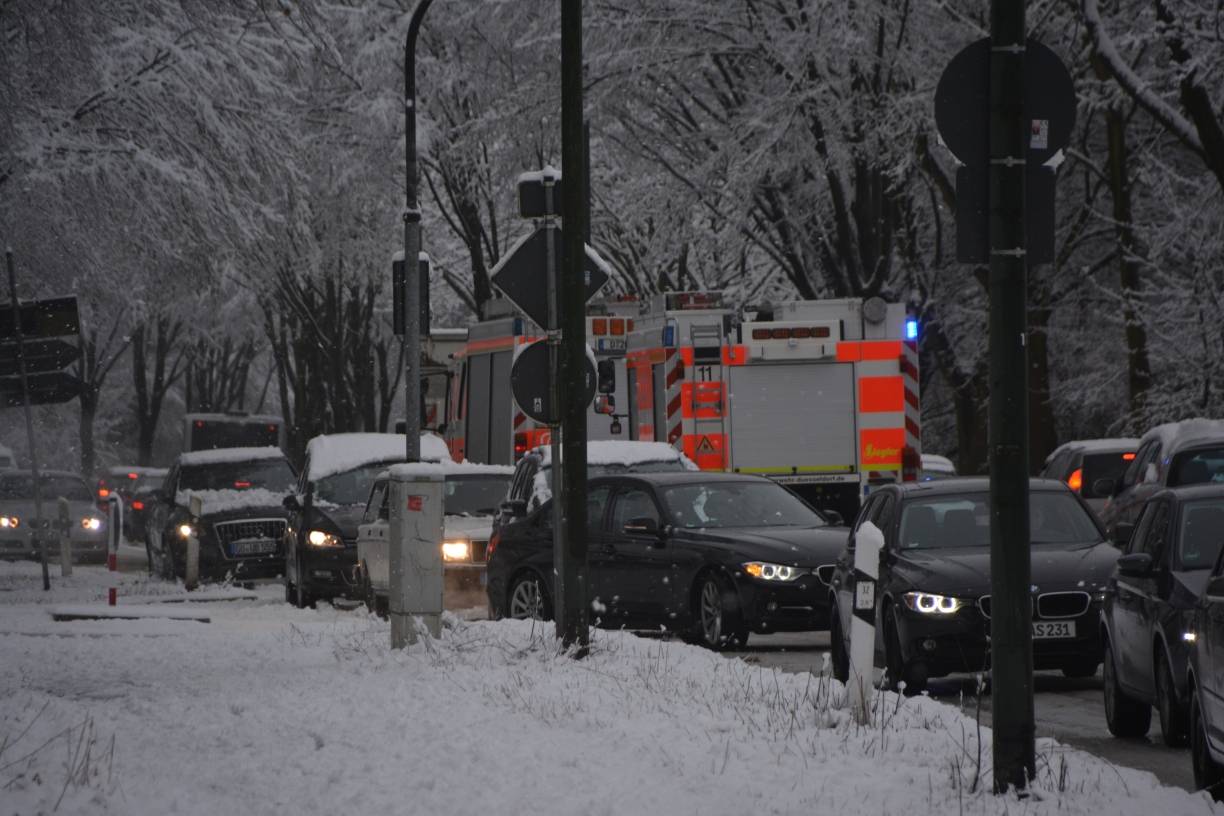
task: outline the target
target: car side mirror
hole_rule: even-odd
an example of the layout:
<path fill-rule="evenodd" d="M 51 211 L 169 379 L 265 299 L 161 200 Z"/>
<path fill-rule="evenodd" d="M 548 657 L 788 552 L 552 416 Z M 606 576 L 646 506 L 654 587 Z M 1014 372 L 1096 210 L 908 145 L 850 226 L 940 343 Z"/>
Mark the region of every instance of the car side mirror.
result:
<path fill-rule="evenodd" d="M 844 526 L 845 522 L 840 513 L 834 510 L 824 510 L 823 514 L 828 522 L 832 526 Z"/>
<path fill-rule="evenodd" d="M 505 514 L 513 518 L 520 518 L 526 515 L 526 501 L 521 499 L 507 499 L 500 504 L 499 509 Z"/>
<path fill-rule="evenodd" d="M 1129 542 L 1134 530 L 1134 523 L 1126 522 L 1117 522 L 1113 531 L 1113 540 L 1116 546 L 1123 549 Z"/>
<path fill-rule="evenodd" d="M 1205 595 L 1220 596 L 1224 595 L 1224 575 L 1217 575 L 1210 578 L 1205 586 Z"/>
<path fill-rule="evenodd" d="M 1133 577 L 1142 577 L 1152 572 L 1153 562 L 1152 556 L 1148 553 L 1131 553 L 1120 557 L 1117 562 L 1118 569 L 1120 574 Z"/>
<path fill-rule="evenodd" d="M 658 536 L 660 532 L 658 522 L 655 518 L 649 517 L 640 517 L 632 519 L 625 523 L 623 528 L 623 532 L 628 535 L 653 536 Z"/>
<path fill-rule="evenodd" d="M 596 414 L 611 415 L 615 413 L 615 397 L 611 394 L 597 394 L 594 400 L 593 409 Z"/>
<path fill-rule="evenodd" d="M 1114 479 L 1108 478 L 1102 478 L 1096 480 L 1092 485 L 1094 494 L 1098 496 L 1113 496 L 1116 492 L 1116 483 Z"/>
<path fill-rule="evenodd" d="M 302 506 L 295 494 L 289 494 L 284 497 L 282 501 L 282 506 L 287 510 L 291 512 L 299 512 L 302 510 Z"/>

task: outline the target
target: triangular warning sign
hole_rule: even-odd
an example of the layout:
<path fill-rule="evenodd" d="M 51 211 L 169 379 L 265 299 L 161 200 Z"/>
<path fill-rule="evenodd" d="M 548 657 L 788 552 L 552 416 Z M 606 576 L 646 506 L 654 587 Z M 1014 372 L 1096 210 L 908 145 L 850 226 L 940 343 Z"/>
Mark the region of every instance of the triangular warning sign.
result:
<path fill-rule="evenodd" d="M 696 453 L 698 454 L 717 453 L 708 436 L 702 436 L 696 448 Z"/>

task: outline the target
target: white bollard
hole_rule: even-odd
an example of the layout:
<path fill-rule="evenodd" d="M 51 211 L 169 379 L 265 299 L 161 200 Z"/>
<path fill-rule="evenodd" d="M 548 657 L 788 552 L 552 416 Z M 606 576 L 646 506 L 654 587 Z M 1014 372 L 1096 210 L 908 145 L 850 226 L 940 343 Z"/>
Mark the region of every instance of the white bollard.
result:
<path fill-rule="evenodd" d="M 108 606 L 117 606 L 117 590 L 119 582 L 118 575 L 117 558 L 120 539 L 122 532 L 122 505 L 118 496 L 113 492 L 108 499 L 108 543 L 107 562 L 110 585 L 108 591 Z"/>
<path fill-rule="evenodd" d="M 443 565 L 442 560 L 444 472 L 440 465 L 414 463 L 394 466 L 390 470 L 389 579 L 388 590 L 392 648 L 398 649 L 417 641 L 417 618 L 421 619 L 429 633 L 435 638 L 440 636 L 443 593 Z"/>
<path fill-rule="evenodd" d="M 855 546 L 852 615 L 850 629 L 849 674 L 847 689 L 852 713 L 858 723 L 866 724 L 870 717 L 874 665 L 877 588 L 880 554 L 885 546 L 882 532 L 870 522 L 866 522 L 855 532 Z"/>
<path fill-rule="evenodd" d="M 191 591 L 198 587 L 199 579 L 199 529 L 200 519 L 203 515 L 202 498 L 193 494 L 190 499 L 189 510 L 191 517 L 190 526 L 193 532 L 186 541 L 186 557 L 184 581 L 186 590 Z"/>
<path fill-rule="evenodd" d="M 59 543 L 61 570 L 61 577 L 68 577 L 72 575 L 71 525 L 69 504 L 67 499 L 61 496 L 58 500 L 59 529 Z"/>

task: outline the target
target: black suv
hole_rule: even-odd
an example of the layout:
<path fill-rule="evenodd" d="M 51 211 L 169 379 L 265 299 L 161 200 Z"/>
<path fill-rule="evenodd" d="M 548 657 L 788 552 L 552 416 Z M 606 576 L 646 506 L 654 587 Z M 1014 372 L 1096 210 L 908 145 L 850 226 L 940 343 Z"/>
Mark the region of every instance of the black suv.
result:
<path fill-rule="evenodd" d="M 202 581 L 230 578 L 241 581 L 280 576 L 283 565 L 282 541 L 287 525 L 282 500 L 292 490 L 296 475 L 283 453 L 278 448 L 234 448 L 182 453 L 166 478 L 145 526 L 149 571 L 171 580 L 185 577 L 187 540 L 195 535 L 199 542 L 199 576 Z M 194 495 L 202 500 L 202 517 L 191 516 L 191 500 Z"/>

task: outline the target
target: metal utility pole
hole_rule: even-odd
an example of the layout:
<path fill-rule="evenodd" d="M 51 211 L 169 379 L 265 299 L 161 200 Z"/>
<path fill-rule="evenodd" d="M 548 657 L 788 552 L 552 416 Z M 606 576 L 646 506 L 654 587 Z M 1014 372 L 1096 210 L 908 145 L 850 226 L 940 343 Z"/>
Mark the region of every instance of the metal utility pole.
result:
<path fill-rule="evenodd" d="M 423 18 L 433 0 L 420 0 L 411 17 L 404 47 L 404 67 L 405 149 L 406 163 L 404 228 L 405 316 L 404 354 L 406 461 L 417 462 L 420 458 L 420 362 L 421 354 L 420 331 L 420 300 L 421 288 L 419 261 L 421 246 L 420 224 L 421 220 L 418 199 L 418 169 L 416 120 L 415 59 L 416 42 Z"/>
<path fill-rule="evenodd" d="M 587 475 L 585 378 L 586 374 L 585 275 L 585 236 L 587 232 L 582 43 L 582 0 L 561 0 L 561 74 L 562 176 L 565 181 L 562 194 L 563 236 L 559 293 L 562 337 L 559 393 L 562 427 L 562 453 L 566 474 L 564 495 L 553 498 L 563 503 L 564 547 L 555 550 L 557 595 L 555 610 L 558 636 L 565 646 L 577 645 L 579 655 L 585 654 L 589 646 L 587 603 L 587 542 L 586 495 Z"/>
<path fill-rule="evenodd" d="M 43 523 L 41 485 L 31 407 L 27 367 L 24 350 L 24 342 L 20 306 L 17 294 L 14 263 L 12 249 L 6 249 L 6 261 L 19 371 L 23 395 L 23 403 L 30 455 L 31 471 L 33 477 L 35 512 L 34 535 L 38 536 L 42 578 L 44 591 L 50 591 L 49 573 L 46 550 L 46 538 Z"/>
<path fill-rule="evenodd" d="M 1027 246 L 1025 224 L 1026 130 L 1024 102 L 1025 70 L 1025 0 L 992 0 L 989 75 L 989 308 L 990 385 L 989 426 L 991 517 L 991 642 L 994 787 L 997 792 L 1025 788 L 1035 773 L 1030 540 L 1028 473 L 1028 411 L 1026 343 L 1027 314 L 1026 301 Z"/>

